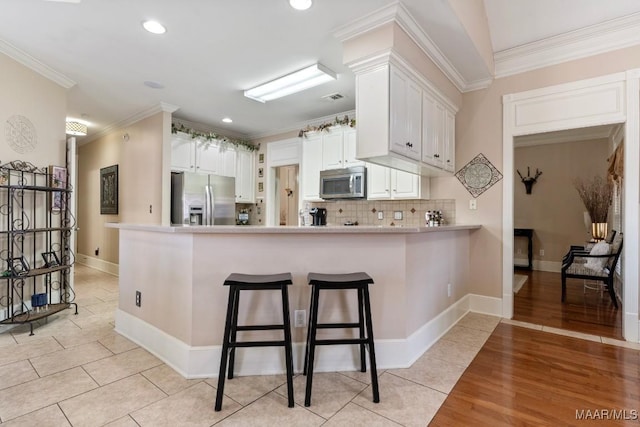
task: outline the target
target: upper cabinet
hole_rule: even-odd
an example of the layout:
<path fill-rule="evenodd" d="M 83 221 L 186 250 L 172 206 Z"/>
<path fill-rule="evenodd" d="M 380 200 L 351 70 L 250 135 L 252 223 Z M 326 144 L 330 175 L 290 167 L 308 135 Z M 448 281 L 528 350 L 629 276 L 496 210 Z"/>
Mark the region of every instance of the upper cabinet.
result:
<path fill-rule="evenodd" d="M 196 139 L 185 133 L 178 133 L 172 135 L 171 143 L 172 147 L 171 160 L 171 169 L 177 171 L 182 171 L 204 173 L 217 174 L 222 164 L 218 146 Z"/>
<path fill-rule="evenodd" d="M 236 163 L 235 174 L 236 178 L 235 183 L 235 199 L 237 203 L 255 203 L 255 189 L 254 178 L 255 174 L 254 161 L 254 153 L 243 149 L 239 149 L 236 154 L 235 159 Z"/>
<path fill-rule="evenodd" d="M 322 157 L 322 170 L 348 168 L 354 166 L 364 165 L 364 162 L 356 159 L 356 130 L 352 128 L 336 127 L 325 133 L 321 133 Z"/>
<path fill-rule="evenodd" d="M 367 200 L 388 200 L 411 199 L 428 199 L 430 195 L 430 181 L 428 177 L 417 175 L 383 166 L 367 163 Z"/>
<path fill-rule="evenodd" d="M 328 131 L 310 132 L 302 138 L 302 162 L 301 169 L 302 181 L 301 185 L 302 191 L 302 199 L 309 201 L 321 201 L 319 194 L 320 181 L 319 176 L 321 170 L 346 168 L 363 165 L 363 161 L 356 159 L 356 142 L 357 134 L 355 128 L 335 126 Z"/>
<path fill-rule="evenodd" d="M 455 115 L 458 108 L 402 60 L 390 55 L 390 58 L 371 60 L 376 63 L 361 63 L 353 69 L 356 76 L 356 121 L 358 128 L 356 155 L 358 159 L 416 174 L 429 176 L 449 173 L 454 171 L 455 135 Z"/>
<path fill-rule="evenodd" d="M 424 92 L 422 99 L 422 135 L 423 139 L 422 150 L 422 161 L 427 164 L 449 172 L 454 172 L 455 167 L 454 163 L 455 145 L 455 115 L 433 97 Z"/>
<path fill-rule="evenodd" d="M 389 101 L 390 117 L 390 124 L 389 135 L 390 149 L 394 152 L 415 160 L 420 160 L 421 152 L 421 115 L 422 91 L 419 85 L 415 82 L 406 74 L 395 68 L 391 68 L 390 73 L 390 97 Z"/>
<path fill-rule="evenodd" d="M 323 164 L 323 147 L 321 134 L 316 133 L 307 135 L 302 139 L 302 160 L 301 169 L 302 181 L 301 185 L 302 193 L 302 199 L 309 201 L 320 201 L 319 193 L 320 183 L 320 174 Z"/>

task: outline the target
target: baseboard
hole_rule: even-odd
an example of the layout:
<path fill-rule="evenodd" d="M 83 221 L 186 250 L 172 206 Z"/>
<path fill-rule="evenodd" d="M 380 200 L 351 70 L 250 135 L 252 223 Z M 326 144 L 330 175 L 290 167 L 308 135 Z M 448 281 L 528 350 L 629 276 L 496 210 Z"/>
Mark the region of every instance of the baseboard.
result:
<path fill-rule="evenodd" d="M 556 261 L 533 260 L 532 264 L 533 270 L 540 271 L 561 273 L 562 262 Z M 514 258 L 514 266 L 519 267 L 528 267 L 528 259 L 518 258 Z"/>
<path fill-rule="evenodd" d="M 192 347 L 152 325 L 124 311 L 116 309 L 116 331 L 147 350 L 186 378 L 202 378 L 217 377 L 221 352 L 221 346 L 210 346 Z M 458 301 L 420 328 L 406 339 L 376 339 L 375 344 L 378 369 L 408 368 L 466 314 L 470 311 L 501 316 L 501 299 L 469 294 Z M 284 372 L 284 355 L 282 348 L 272 347 L 263 348 L 237 348 L 235 371 L 238 376 L 280 374 Z M 317 347 L 314 368 L 316 372 L 339 371 L 352 371 L 359 368 L 359 353 L 356 346 Z M 305 343 L 293 343 L 294 372 L 302 372 Z"/>
<path fill-rule="evenodd" d="M 77 263 L 85 265 L 89 267 L 115 276 L 119 276 L 119 264 L 116 264 L 83 254 L 77 254 L 76 259 Z"/>

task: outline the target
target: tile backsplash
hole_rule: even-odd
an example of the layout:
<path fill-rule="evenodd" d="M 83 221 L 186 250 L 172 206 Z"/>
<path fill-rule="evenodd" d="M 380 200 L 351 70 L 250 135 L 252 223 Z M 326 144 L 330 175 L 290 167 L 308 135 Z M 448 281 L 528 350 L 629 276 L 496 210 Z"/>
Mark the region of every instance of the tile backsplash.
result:
<path fill-rule="evenodd" d="M 442 211 L 445 225 L 455 224 L 455 199 L 440 199 L 436 200 L 404 200 L 382 201 L 361 201 L 353 200 L 310 203 L 310 208 L 319 207 L 327 209 L 327 225 L 342 225 L 347 221 L 356 222 L 360 225 L 389 226 L 425 226 L 425 213 L 430 210 Z M 394 213 L 402 212 L 402 219 L 394 219 Z M 382 212 L 383 219 L 378 219 L 379 212 Z"/>

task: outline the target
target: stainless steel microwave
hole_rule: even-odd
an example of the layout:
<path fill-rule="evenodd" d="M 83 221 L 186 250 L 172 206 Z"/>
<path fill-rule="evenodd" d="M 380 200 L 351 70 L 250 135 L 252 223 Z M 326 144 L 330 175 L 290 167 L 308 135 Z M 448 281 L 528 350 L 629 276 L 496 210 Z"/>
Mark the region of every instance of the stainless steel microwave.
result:
<path fill-rule="evenodd" d="M 327 200 L 336 199 L 357 199 L 366 198 L 366 168 L 363 166 L 350 167 L 352 168 L 325 170 L 320 172 L 320 197 Z"/>

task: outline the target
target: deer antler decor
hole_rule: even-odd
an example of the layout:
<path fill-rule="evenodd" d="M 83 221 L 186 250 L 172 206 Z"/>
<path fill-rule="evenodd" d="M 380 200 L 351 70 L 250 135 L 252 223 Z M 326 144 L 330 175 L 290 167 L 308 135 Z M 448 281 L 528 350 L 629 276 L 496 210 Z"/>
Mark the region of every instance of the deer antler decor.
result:
<path fill-rule="evenodd" d="M 523 177 L 521 173 L 520 173 L 518 169 L 517 172 L 525 186 L 526 190 L 526 194 L 531 194 L 533 184 L 537 182 L 537 178 L 542 174 L 536 167 L 536 172 L 535 177 L 531 177 L 530 174 L 530 169 L 531 168 L 527 167 L 527 177 Z"/>

